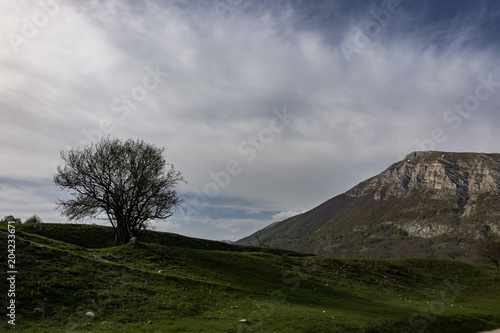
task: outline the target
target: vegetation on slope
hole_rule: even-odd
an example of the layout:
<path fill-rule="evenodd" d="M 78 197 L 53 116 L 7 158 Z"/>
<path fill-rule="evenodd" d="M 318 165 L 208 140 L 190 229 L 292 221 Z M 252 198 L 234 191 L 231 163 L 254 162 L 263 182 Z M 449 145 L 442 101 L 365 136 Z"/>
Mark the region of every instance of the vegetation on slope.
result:
<path fill-rule="evenodd" d="M 336 257 L 378 258 L 419 257 L 453 259 L 474 263 L 473 250 L 479 238 L 500 233 L 498 222 L 500 201 L 500 154 L 426 152 L 413 152 L 401 161 L 393 164 L 380 174 L 362 182 L 345 192 L 308 211 L 272 225 L 238 241 L 238 244 L 256 245 L 258 239 L 269 246 L 298 251 L 309 252 Z"/>
<path fill-rule="evenodd" d="M 285 251 L 240 246 L 184 237 L 168 233 L 146 232 L 139 236 L 139 243 L 113 246 L 113 231 L 106 227 L 83 225 L 39 224 L 16 224 L 16 326 L 9 325 L 5 315 L 8 299 L 2 294 L 2 321 L 0 329 L 35 332 L 159 332 L 424 332 L 473 332 L 500 327 L 500 269 L 442 260 L 414 259 L 380 260 L 336 259 Z M 0 226 L 1 244 L 6 244 L 6 224 Z M 94 317 L 85 316 L 89 311 L 94 313 Z"/>

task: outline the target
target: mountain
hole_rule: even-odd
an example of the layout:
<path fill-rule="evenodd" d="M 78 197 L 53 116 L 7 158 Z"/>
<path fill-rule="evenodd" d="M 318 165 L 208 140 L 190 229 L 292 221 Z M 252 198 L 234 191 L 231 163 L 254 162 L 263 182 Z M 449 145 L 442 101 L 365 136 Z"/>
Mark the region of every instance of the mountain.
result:
<path fill-rule="evenodd" d="M 239 244 L 260 245 L 333 256 L 343 256 L 375 258 L 422 257 L 456 259 L 471 261 L 471 252 L 477 239 L 483 235 L 500 235 L 500 154 L 458 153 L 429 151 L 411 153 L 402 160 L 393 164 L 380 174 L 362 182 L 346 192 L 335 197 L 307 212 L 273 224 L 235 243 Z"/>

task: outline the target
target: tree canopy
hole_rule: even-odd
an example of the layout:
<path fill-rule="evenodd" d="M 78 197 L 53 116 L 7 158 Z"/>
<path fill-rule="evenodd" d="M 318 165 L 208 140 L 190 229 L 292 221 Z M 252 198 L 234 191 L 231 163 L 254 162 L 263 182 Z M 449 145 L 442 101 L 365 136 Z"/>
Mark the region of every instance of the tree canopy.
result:
<path fill-rule="evenodd" d="M 115 231 L 117 245 L 127 243 L 132 237 L 137 237 L 139 230 L 146 228 L 149 221 L 157 219 L 165 219 L 173 215 L 176 209 L 182 206 L 182 199 L 178 194 L 176 188 L 179 183 L 185 181 L 181 173 L 175 170 L 173 165 L 166 162 L 163 156 L 164 149 L 140 140 L 123 140 L 107 137 L 88 145 L 61 152 L 61 157 L 64 163 L 57 167 L 57 172 L 54 177 L 54 182 L 61 188 L 68 191 L 72 198 L 68 200 L 58 200 L 58 209 L 70 220 L 101 218 L 106 215 Z"/>
<path fill-rule="evenodd" d="M 21 219 L 19 218 L 17 218 L 12 215 L 7 215 L 9 216 L 5 216 L 1 221 L 0 219 L 0 223 L 6 223 L 10 221 L 14 222 L 15 223 L 22 223 Z"/>

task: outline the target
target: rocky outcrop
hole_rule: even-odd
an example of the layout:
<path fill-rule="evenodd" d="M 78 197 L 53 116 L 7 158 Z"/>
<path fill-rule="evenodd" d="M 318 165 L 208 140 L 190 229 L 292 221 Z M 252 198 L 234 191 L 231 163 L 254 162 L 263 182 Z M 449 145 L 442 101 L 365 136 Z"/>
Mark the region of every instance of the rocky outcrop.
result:
<path fill-rule="evenodd" d="M 333 198 L 307 212 L 273 224 L 236 243 L 257 245 L 263 243 L 275 247 L 334 256 L 375 257 L 421 256 L 446 258 L 467 257 L 476 240 L 484 235 L 500 235 L 500 154 L 429 152 L 411 152 L 402 160 L 393 164 L 380 174 L 360 183 L 348 191 Z"/>
<path fill-rule="evenodd" d="M 455 196 L 458 206 L 463 207 L 472 199 L 476 199 L 482 193 L 500 193 L 500 154 L 464 153 L 433 152 L 414 152 L 406 156 L 404 160 L 394 164 L 380 174 L 358 185 L 345 193 L 349 196 L 358 197 L 373 193 L 374 200 L 382 200 L 394 197 L 407 197 L 417 191 L 423 191 L 431 194 L 434 199 L 441 199 L 448 196 Z"/>

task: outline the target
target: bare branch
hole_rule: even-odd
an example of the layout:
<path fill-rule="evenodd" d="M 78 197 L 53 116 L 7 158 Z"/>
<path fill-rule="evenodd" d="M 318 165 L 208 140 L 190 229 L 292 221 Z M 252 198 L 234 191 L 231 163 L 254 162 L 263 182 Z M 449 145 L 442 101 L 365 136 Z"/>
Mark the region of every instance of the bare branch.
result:
<path fill-rule="evenodd" d="M 108 137 L 84 147 L 78 147 L 66 152 L 61 152 L 61 157 L 64 162 L 63 166 L 58 166 L 54 181 L 61 189 L 67 190 L 73 199 L 56 203 L 61 212 L 71 220 L 87 218 L 95 218 L 105 213 L 115 231 L 117 243 L 125 243 L 140 230 L 146 227 L 148 221 L 159 219 L 165 219 L 173 215 L 177 207 L 181 207 L 182 201 L 175 189 L 178 184 L 185 181 L 180 172 L 175 171 L 173 165 L 167 164 L 163 156 L 164 148 L 160 148 L 142 141 L 112 139 Z"/>

